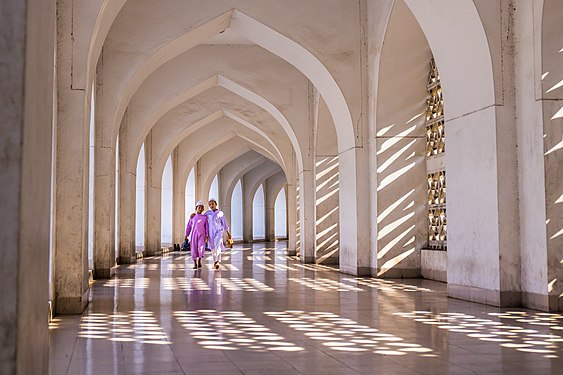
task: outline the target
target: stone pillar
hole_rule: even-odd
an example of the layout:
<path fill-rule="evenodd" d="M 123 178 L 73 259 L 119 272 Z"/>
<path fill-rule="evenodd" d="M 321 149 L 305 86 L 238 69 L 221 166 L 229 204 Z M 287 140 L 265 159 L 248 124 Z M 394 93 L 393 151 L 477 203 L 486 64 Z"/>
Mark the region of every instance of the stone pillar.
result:
<path fill-rule="evenodd" d="M 315 190 L 315 177 L 314 166 L 310 165 L 311 170 L 304 170 L 299 174 L 300 192 L 300 208 L 299 212 L 300 216 L 300 239 L 301 261 L 304 263 L 315 263 L 315 247 L 316 227 L 315 223 L 316 219 Z"/>
<path fill-rule="evenodd" d="M 370 215 L 369 198 L 370 194 L 369 173 L 365 173 L 368 168 L 368 148 L 357 147 L 339 154 L 340 180 L 339 202 L 341 207 L 346 208 L 340 210 L 340 255 L 339 260 L 340 270 L 345 273 L 361 276 L 370 274 L 369 260 L 370 252 L 369 244 L 370 228 L 370 221 L 365 219 Z"/>
<path fill-rule="evenodd" d="M 207 199 L 210 197 L 203 196 L 203 184 L 204 182 L 202 176 L 201 163 L 201 159 L 196 162 L 194 169 L 195 187 L 195 191 L 196 203 L 198 199 L 202 199 L 204 202 L 207 210 Z"/>
<path fill-rule="evenodd" d="M 2 201 L 0 208 L 0 222 L 2 226 L 0 241 L 2 252 L 0 259 L 0 280 L 3 290 L 0 311 L 0 335 L 2 342 L 0 349 L 0 374 L 37 374 L 46 372 L 49 358 L 47 317 L 50 221 L 49 217 L 51 157 L 52 146 L 53 62 L 55 15 L 55 1 L 34 0 L 20 1 L 3 1 L 0 16 L 0 66 L 0 113 L 2 120 L 0 142 L 0 194 Z"/>
<path fill-rule="evenodd" d="M 243 176 L 241 185 L 242 189 L 243 211 L 243 242 L 247 243 L 253 241 L 253 196 L 251 193 L 247 177 Z"/>
<path fill-rule="evenodd" d="M 153 135 L 151 130 L 147 136 L 145 142 L 145 177 L 146 184 L 145 207 L 145 254 L 148 256 L 160 255 L 161 251 L 161 181 L 157 181 L 157 179 L 153 172 L 153 165 L 156 165 L 156 156 L 153 152 Z"/>
<path fill-rule="evenodd" d="M 136 161 L 138 158 L 133 155 L 128 155 L 127 144 L 127 124 L 128 114 L 126 111 L 119 134 L 119 161 L 120 165 L 119 170 L 119 209 L 118 213 L 119 237 L 119 245 L 118 262 L 121 264 L 129 264 L 136 262 L 136 165 L 131 167 L 127 161 L 131 158 Z"/>
<path fill-rule="evenodd" d="M 90 98 L 89 90 L 79 89 L 75 91 L 72 87 L 72 6 L 65 1 L 60 1 L 58 7 L 57 64 L 58 96 L 57 147 L 57 171 L 55 183 L 56 202 L 54 215 L 56 220 L 55 239 L 55 306 L 57 314 L 80 314 L 87 305 L 88 281 L 88 258 L 87 249 L 88 227 L 88 191 Z"/>
<path fill-rule="evenodd" d="M 275 204 L 276 196 L 272 196 L 277 192 L 272 191 L 272 187 L 270 183 L 266 179 L 265 188 L 265 241 L 275 241 Z"/>
<path fill-rule="evenodd" d="M 300 193 L 300 207 L 299 211 L 300 217 L 300 247 L 301 261 L 305 263 L 315 263 L 316 259 L 315 249 L 316 235 L 316 182 L 315 178 L 316 172 L 315 164 L 316 160 L 318 118 L 320 95 L 318 91 L 310 81 L 308 84 L 308 113 L 309 117 L 308 152 L 303 161 L 303 170 L 299 173 Z"/>
<path fill-rule="evenodd" d="M 223 175 L 223 168 L 219 173 L 219 180 L 218 178 L 219 186 L 219 194 L 218 198 L 221 203 L 220 209 L 223 211 L 228 224 L 232 226 L 231 215 L 232 217 L 231 211 L 231 207 L 232 197 L 227 195 L 227 188 L 228 190 L 227 182 Z"/>
<path fill-rule="evenodd" d="M 98 66 L 95 93 L 96 103 L 94 102 L 95 116 L 94 181 L 94 278 L 98 279 L 111 278 L 115 273 L 115 159 L 115 146 L 111 135 L 103 132 L 103 106 L 95 104 L 102 103 L 103 93 L 103 69 L 102 58 Z"/>
<path fill-rule="evenodd" d="M 181 167 L 179 164 L 179 151 L 177 146 L 172 153 L 173 183 L 173 208 L 172 206 L 173 214 L 173 244 L 181 244 L 185 236 L 185 227 L 187 223 L 185 209 L 185 181 L 181 181 Z"/>

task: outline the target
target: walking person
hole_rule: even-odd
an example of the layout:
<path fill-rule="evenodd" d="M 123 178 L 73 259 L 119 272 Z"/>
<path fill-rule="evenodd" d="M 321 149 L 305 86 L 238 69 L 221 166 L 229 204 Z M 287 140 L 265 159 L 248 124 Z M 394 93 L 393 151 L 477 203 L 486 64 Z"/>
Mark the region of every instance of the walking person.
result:
<path fill-rule="evenodd" d="M 205 246 L 209 236 L 209 228 L 208 217 L 203 214 L 204 208 L 203 200 L 199 200 L 196 204 L 196 213 L 191 216 L 186 227 L 186 232 L 185 236 L 186 240 L 190 235 L 190 249 L 194 265 L 193 269 L 202 268 L 202 259 L 205 255 Z"/>
<path fill-rule="evenodd" d="M 207 216 L 209 224 L 209 245 L 213 254 L 214 266 L 213 266 L 215 270 L 219 269 L 219 265 L 221 261 L 221 253 L 225 248 L 223 241 L 223 237 L 225 232 L 227 233 L 228 239 L 231 239 L 231 235 L 223 212 L 217 208 L 217 202 L 215 198 L 210 198 L 208 202 L 209 210 L 204 214 Z"/>

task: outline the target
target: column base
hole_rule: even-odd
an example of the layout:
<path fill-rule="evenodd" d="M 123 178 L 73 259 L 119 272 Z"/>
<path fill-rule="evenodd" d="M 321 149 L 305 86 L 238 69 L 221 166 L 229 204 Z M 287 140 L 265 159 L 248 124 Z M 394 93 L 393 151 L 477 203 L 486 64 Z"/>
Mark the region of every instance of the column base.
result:
<path fill-rule="evenodd" d="M 161 250 L 146 250 L 144 251 L 143 252 L 143 256 L 146 257 L 155 256 L 159 256 L 163 254 L 163 251 Z"/>
<path fill-rule="evenodd" d="M 454 298 L 500 307 L 517 307 L 522 306 L 522 293 L 518 291 L 501 291 L 453 284 L 448 283 L 447 290 L 448 296 Z"/>
<path fill-rule="evenodd" d="M 537 293 L 526 292 L 522 292 L 522 306 L 529 308 L 547 312 L 559 312 L 563 311 L 563 298 L 561 298 L 556 295 L 549 295 Z"/>
<path fill-rule="evenodd" d="M 390 279 L 415 278 L 421 278 L 421 273 L 420 269 L 403 268 L 399 268 L 393 267 L 395 268 L 370 268 L 370 275 L 374 277 Z"/>
<path fill-rule="evenodd" d="M 56 302 L 56 314 L 61 315 L 73 315 L 82 314 L 82 313 L 88 304 L 88 297 L 89 289 L 87 289 L 81 297 L 66 297 L 58 296 Z"/>
<path fill-rule="evenodd" d="M 118 264 L 133 264 L 137 262 L 137 259 L 136 255 L 132 257 L 124 256 L 118 258 Z"/>
<path fill-rule="evenodd" d="M 316 260 L 315 257 L 307 256 L 301 256 L 301 262 L 305 264 L 314 264 Z"/>
<path fill-rule="evenodd" d="M 115 274 L 116 272 L 117 266 L 114 266 L 110 268 L 106 268 L 96 269 L 94 271 L 94 279 L 108 279 L 112 278 Z"/>
<path fill-rule="evenodd" d="M 341 265 L 339 266 L 340 268 L 339 269 L 341 273 L 347 274 L 355 276 L 370 276 L 370 268 L 368 267 L 350 267 Z"/>
<path fill-rule="evenodd" d="M 297 251 L 294 249 L 290 250 L 288 250 L 288 256 L 295 256 L 297 255 Z"/>

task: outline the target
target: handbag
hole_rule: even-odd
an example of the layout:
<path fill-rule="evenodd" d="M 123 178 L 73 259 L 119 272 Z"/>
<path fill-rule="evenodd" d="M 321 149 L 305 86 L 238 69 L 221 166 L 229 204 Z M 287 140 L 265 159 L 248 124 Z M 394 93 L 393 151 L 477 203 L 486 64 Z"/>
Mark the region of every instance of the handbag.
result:
<path fill-rule="evenodd" d="M 186 238 L 182 244 L 181 249 L 183 251 L 188 251 L 190 248 L 189 240 L 187 239 Z"/>

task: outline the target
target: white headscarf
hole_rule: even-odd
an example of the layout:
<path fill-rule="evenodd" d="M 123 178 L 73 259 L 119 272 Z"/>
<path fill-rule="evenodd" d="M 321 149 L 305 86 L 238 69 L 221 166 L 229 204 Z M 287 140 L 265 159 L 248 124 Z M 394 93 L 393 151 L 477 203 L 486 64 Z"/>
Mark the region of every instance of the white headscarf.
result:
<path fill-rule="evenodd" d="M 201 205 L 204 206 L 204 204 L 202 200 L 200 200 L 202 199 L 198 200 L 195 207 L 198 208 L 196 207 Z"/>

